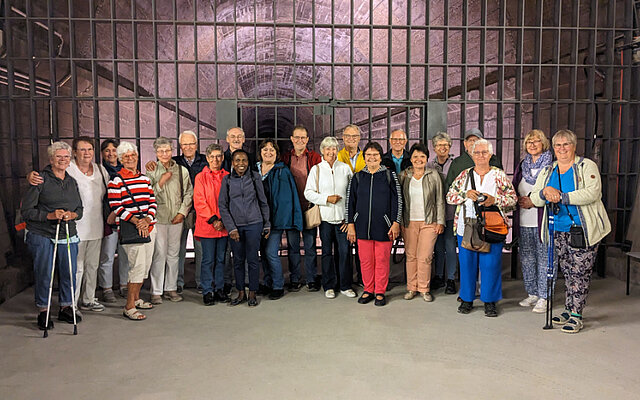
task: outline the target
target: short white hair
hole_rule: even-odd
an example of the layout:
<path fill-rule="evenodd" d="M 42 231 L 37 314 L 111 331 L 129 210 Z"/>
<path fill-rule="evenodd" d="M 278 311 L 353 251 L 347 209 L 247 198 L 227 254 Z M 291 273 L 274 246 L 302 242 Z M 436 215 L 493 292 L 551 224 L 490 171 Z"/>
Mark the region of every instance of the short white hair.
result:
<path fill-rule="evenodd" d="M 71 156 L 72 152 L 72 147 L 67 143 L 62 141 L 58 141 L 53 143 L 47 148 L 47 152 L 49 159 L 52 159 L 57 151 L 60 150 L 67 150 Z"/>
<path fill-rule="evenodd" d="M 242 128 L 238 127 L 234 127 L 230 128 L 226 131 L 226 135 L 229 136 L 230 131 L 235 129 L 239 130 L 242 134 L 244 136 L 245 134 L 244 130 Z"/>
<path fill-rule="evenodd" d="M 116 150 L 117 154 L 118 160 L 121 160 L 122 156 L 130 152 L 134 152 L 139 155 L 137 148 L 133 143 L 125 141 L 122 141 L 118 146 Z"/>
<path fill-rule="evenodd" d="M 334 137 L 330 136 L 324 138 L 320 144 L 320 145 L 319 149 L 321 154 L 325 148 L 335 147 L 337 149 L 339 148 L 339 144 L 338 140 Z"/>
<path fill-rule="evenodd" d="M 480 139 L 476 141 L 472 144 L 471 151 L 472 155 L 478 145 L 481 144 L 487 145 L 488 150 L 490 154 L 490 155 L 494 155 L 493 148 L 492 144 L 487 140 L 485 139 Z"/>
<path fill-rule="evenodd" d="M 193 137 L 196 142 L 198 141 L 198 137 L 197 136 L 193 131 L 189 130 L 184 130 L 179 136 L 178 141 L 181 142 L 183 136 L 185 135 L 189 135 L 193 136 Z"/>
<path fill-rule="evenodd" d="M 434 148 L 438 143 L 440 141 L 444 141 L 450 146 L 452 145 L 452 141 L 450 136 L 445 132 L 438 132 L 432 139 L 432 144 Z"/>

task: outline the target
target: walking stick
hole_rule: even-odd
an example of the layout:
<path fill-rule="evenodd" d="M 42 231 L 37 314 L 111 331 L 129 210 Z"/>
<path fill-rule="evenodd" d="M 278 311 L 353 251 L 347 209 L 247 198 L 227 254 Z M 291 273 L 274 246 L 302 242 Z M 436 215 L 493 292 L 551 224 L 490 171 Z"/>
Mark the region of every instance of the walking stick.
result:
<path fill-rule="evenodd" d="M 547 296 L 547 300 L 545 316 L 545 324 L 543 328 L 544 330 L 553 329 L 552 319 L 553 299 L 554 262 L 554 219 L 559 210 L 559 206 L 555 203 L 547 203 L 548 210 L 549 232 L 548 263 L 547 270 L 547 286 L 546 290 Z"/>
<path fill-rule="evenodd" d="M 53 283 L 55 267 L 57 252 L 58 245 L 57 243 L 59 235 L 60 223 L 60 219 L 58 221 L 56 229 L 54 250 L 52 263 L 50 283 L 49 288 L 48 295 L 47 310 L 45 322 L 45 327 L 43 335 L 43 339 L 48 337 L 48 326 L 50 311 L 52 292 Z"/>
<path fill-rule="evenodd" d="M 66 221 L 66 238 L 68 259 L 69 269 L 70 284 L 71 288 L 72 308 L 73 316 L 74 330 L 73 335 L 77 335 L 76 307 L 75 298 L 75 294 L 73 280 L 72 261 L 70 251 L 70 247 L 69 226 L 68 221 Z"/>

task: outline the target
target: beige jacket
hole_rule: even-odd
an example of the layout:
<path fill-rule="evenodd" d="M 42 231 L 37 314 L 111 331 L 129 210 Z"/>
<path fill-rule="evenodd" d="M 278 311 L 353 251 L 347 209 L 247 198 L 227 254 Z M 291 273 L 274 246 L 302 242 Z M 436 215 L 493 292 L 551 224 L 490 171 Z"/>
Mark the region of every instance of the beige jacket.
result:
<path fill-rule="evenodd" d="M 432 168 L 426 168 L 422 183 L 424 196 L 425 212 L 425 224 L 438 224 L 445 225 L 445 206 L 443 188 L 443 183 L 438 171 Z M 403 226 L 408 227 L 410 220 L 410 206 L 409 189 L 411 180 L 413 176 L 413 167 L 409 167 L 399 173 L 399 182 L 402 190 L 403 204 Z"/>
<path fill-rule="evenodd" d="M 587 242 L 589 246 L 599 243 L 611 230 L 611 225 L 605 208 L 601 200 L 602 196 L 601 177 L 597 165 L 587 158 L 576 156 L 573 166 L 575 186 L 576 190 L 566 193 L 562 193 L 562 204 L 568 204 L 577 206 L 581 223 L 584 229 Z M 548 202 L 541 191 L 547 186 L 553 170 L 557 165 L 557 161 L 541 171 L 531 192 L 530 199 L 536 207 L 542 207 Z M 548 233 L 548 208 L 544 207 L 543 222 L 540 233 L 542 242 L 547 243 Z"/>
<path fill-rule="evenodd" d="M 150 179 L 154 192 L 157 204 L 157 210 L 156 217 L 159 224 L 171 224 L 171 220 L 179 213 L 186 217 L 192 206 L 193 194 L 193 188 L 190 179 L 188 170 L 184 167 L 180 166 L 172 159 L 167 170 L 162 163 L 158 163 L 154 171 L 147 171 L 146 176 Z M 171 178 L 161 188 L 158 183 L 162 175 L 167 171 L 172 172 Z M 179 178 L 180 174 L 179 168 L 182 168 L 182 185 L 183 193 L 180 192 L 181 187 Z"/>

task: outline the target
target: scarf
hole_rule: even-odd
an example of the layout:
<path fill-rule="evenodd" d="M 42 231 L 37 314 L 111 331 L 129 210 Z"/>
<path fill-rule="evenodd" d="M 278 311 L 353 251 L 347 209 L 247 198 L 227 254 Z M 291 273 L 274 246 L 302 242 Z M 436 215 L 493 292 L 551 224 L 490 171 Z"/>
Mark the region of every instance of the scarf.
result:
<path fill-rule="evenodd" d="M 534 162 L 532 158 L 531 154 L 527 154 L 523 161 L 521 170 L 523 179 L 530 185 L 534 185 L 536 181 L 538 175 L 542 169 L 544 167 L 552 164 L 553 158 L 551 153 L 549 150 L 542 153 L 538 160 Z M 532 175 L 531 171 L 533 168 L 538 170 L 535 176 Z"/>

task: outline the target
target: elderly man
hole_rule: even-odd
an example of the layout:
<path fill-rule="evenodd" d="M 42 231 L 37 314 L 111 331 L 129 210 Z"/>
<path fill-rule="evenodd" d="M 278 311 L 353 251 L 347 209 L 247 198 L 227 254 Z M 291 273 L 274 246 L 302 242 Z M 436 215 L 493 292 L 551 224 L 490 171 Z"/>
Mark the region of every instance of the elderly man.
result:
<path fill-rule="evenodd" d="M 474 163 L 469 153 L 474 143 L 480 139 L 484 139 L 483 133 L 477 128 L 473 128 L 465 132 L 464 139 L 464 143 L 465 151 L 458 157 L 452 161 L 448 171 L 445 183 L 445 191 L 449 191 L 448 190 L 455 179 L 463 170 L 473 167 Z M 502 165 L 500 159 L 494 154 L 490 157 L 489 165 L 498 167 L 498 168 L 502 169 Z"/>
<path fill-rule="evenodd" d="M 242 128 L 238 127 L 234 127 L 227 130 L 226 140 L 228 144 L 228 148 L 224 154 L 224 160 L 222 168 L 228 172 L 231 172 L 231 161 L 233 152 L 237 150 L 242 149 L 245 142 L 245 134 Z M 256 163 L 256 158 L 254 153 L 247 152 L 249 160 L 249 168 L 253 170 L 257 170 Z"/>
<path fill-rule="evenodd" d="M 405 148 L 407 141 L 406 133 L 402 129 L 398 129 L 391 132 L 391 135 L 389 139 L 390 150 L 383 155 L 382 164 L 389 169 L 396 172 L 399 175 L 401 171 L 412 165 L 409 156 L 409 155 Z"/>
<path fill-rule="evenodd" d="M 343 131 L 343 136 L 344 148 L 338 152 L 338 160 L 350 166 L 353 173 L 359 172 L 361 170 L 366 166 L 362 152 L 359 147 L 359 143 L 361 136 L 360 128 L 356 125 L 351 124 L 345 127 Z"/>
<path fill-rule="evenodd" d="M 171 157 L 177 164 L 186 168 L 189 172 L 190 179 L 193 187 L 195 181 L 195 176 L 202 171 L 204 167 L 208 165 L 205 155 L 198 152 L 198 139 L 196 134 L 192 131 L 186 130 L 179 135 L 179 143 L 182 154 Z M 190 230 L 194 231 L 195 223 L 195 210 L 191 209 L 189 213 L 185 218 L 183 229 L 180 241 L 179 264 L 178 278 L 177 283 L 178 293 L 183 292 L 184 282 L 184 266 L 186 255 L 186 244 L 188 235 Z M 199 241 L 194 240 L 195 261 L 196 265 L 195 270 L 195 279 L 198 291 L 201 292 L 200 277 L 202 254 L 202 248 Z M 154 171 L 157 165 L 156 161 L 149 161 L 145 166 L 148 171 Z"/>
<path fill-rule="evenodd" d="M 301 125 L 296 125 L 290 138 L 294 147 L 289 151 L 282 154 L 282 160 L 289 168 L 294 178 L 301 206 L 303 212 L 309 208 L 309 204 L 304 195 L 307 178 L 312 167 L 321 162 L 321 157 L 317 152 L 307 149 L 307 144 L 309 140 L 307 129 Z M 309 228 L 305 226 L 302 232 L 304 244 L 306 280 L 307 286 L 310 291 L 317 291 L 320 287 L 314 283 L 317 270 L 316 251 L 316 245 L 317 228 Z M 288 253 L 290 277 L 290 283 L 289 290 L 294 292 L 299 291 L 302 285 L 300 281 L 300 232 L 295 230 L 287 230 Z"/>

